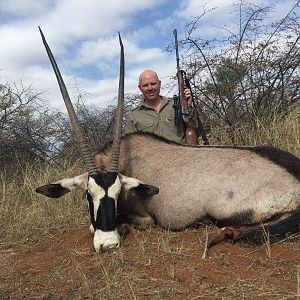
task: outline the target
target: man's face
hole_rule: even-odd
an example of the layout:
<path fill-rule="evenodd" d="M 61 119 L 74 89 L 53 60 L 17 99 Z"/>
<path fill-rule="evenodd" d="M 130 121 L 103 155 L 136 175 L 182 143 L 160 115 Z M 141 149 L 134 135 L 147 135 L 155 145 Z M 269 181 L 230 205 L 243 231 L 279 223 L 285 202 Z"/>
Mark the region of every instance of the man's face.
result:
<path fill-rule="evenodd" d="M 152 101 L 158 99 L 160 92 L 161 83 L 155 75 L 156 74 L 145 74 L 140 78 L 139 87 L 139 88 L 143 95 L 146 101 Z"/>

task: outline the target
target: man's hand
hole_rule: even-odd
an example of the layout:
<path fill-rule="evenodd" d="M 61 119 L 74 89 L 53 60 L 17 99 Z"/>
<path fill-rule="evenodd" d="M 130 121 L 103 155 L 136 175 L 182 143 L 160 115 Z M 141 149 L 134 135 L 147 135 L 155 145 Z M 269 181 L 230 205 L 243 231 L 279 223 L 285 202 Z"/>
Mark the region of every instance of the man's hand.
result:
<path fill-rule="evenodd" d="M 192 97 L 190 89 L 189 89 L 185 87 L 185 88 L 183 92 L 185 99 L 187 102 L 187 106 L 190 108 L 192 105 Z"/>

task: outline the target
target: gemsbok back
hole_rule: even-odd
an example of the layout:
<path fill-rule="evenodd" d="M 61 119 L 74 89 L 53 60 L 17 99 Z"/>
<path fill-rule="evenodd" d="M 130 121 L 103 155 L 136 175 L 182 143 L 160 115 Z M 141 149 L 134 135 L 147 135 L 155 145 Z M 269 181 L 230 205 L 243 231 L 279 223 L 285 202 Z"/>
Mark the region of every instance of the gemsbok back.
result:
<path fill-rule="evenodd" d="M 95 231 L 94 245 L 96 250 L 108 244 L 108 247 L 119 245 L 119 238 L 114 225 L 109 234 L 114 233 L 113 237 L 105 238 L 108 234 L 103 228 L 114 221 L 116 201 L 119 195 L 117 210 L 119 215 L 123 215 L 136 224 L 150 225 L 156 223 L 165 228 L 178 230 L 195 223 L 204 218 L 212 218 L 225 227 L 217 235 L 212 235 L 209 244 L 214 244 L 228 237 L 234 240 L 245 238 L 255 242 L 261 240 L 264 232 L 269 232 L 271 236 L 280 237 L 286 234 L 300 232 L 300 159 L 285 151 L 270 147 L 189 146 L 174 143 L 150 134 L 134 133 L 121 138 L 118 153 L 119 160 L 118 171 L 111 172 L 111 157 L 114 157 L 115 141 L 104 146 L 94 158 L 95 165 L 89 173 L 58 181 L 54 184 L 39 187 L 36 191 L 49 197 L 59 197 L 77 186 L 87 190 L 87 199 L 90 207 L 91 221 Z M 98 169 L 105 173 L 96 176 L 93 172 L 99 173 Z M 98 224 L 98 218 L 103 221 Z M 107 243 L 106 239 L 112 241 Z"/>
<path fill-rule="evenodd" d="M 121 38 L 119 33 L 119 40 L 121 48 L 120 65 L 119 90 L 118 95 L 118 105 L 116 111 L 116 121 L 114 129 L 114 137 L 109 165 L 106 171 L 102 172 L 97 169 L 93 160 L 90 148 L 83 134 L 63 80 L 57 65 L 50 49 L 40 28 L 39 28 L 42 39 L 59 84 L 60 89 L 68 111 L 74 133 L 78 142 L 79 147 L 88 172 L 72 178 L 63 179 L 54 183 L 37 189 L 37 192 L 41 193 L 53 198 L 59 197 L 76 188 L 81 188 L 85 190 L 89 209 L 91 222 L 94 229 L 94 237 L 93 241 L 95 250 L 98 252 L 118 247 L 120 243 L 120 237 L 116 227 L 117 200 L 122 187 L 126 190 L 130 190 L 134 193 L 140 194 L 144 196 L 150 196 L 158 193 L 158 188 L 144 184 L 139 180 L 122 175 L 118 171 L 120 148 L 121 122 L 124 98 L 124 50 Z"/>

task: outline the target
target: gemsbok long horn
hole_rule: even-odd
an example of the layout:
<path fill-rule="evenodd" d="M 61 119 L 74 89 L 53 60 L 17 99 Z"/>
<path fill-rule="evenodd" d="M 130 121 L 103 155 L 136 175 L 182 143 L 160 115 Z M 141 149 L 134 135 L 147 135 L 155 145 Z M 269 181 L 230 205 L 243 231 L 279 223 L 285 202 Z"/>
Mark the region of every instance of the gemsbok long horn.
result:
<path fill-rule="evenodd" d="M 53 55 L 47 43 L 44 34 L 39 26 L 39 30 L 45 47 L 49 58 L 57 79 L 61 92 L 63 98 L 69 115 L 74 133 L 78 142 L 83 159 L 89 173 L 91 175 L 97 172 L 97 169 L 94 163 L 91 150 L 85 138 L 81 128 L 73 106 L 68 93 L 60 72 Z"/>
<path fill-rule="evenodd" d="M 123 111 L 124 101 L 124 86 L 125 68 L 124 49 L 121 37 L 119 32 L 119 41 L 121 49 L 120 54 L 120 64 L 119 83 L 118 98 L 118 102 L 116 110 L 116 119 L 114 129 L 114 136 L 113 141 L 111 158 L 109 171 L 114 172 L 118 172 L 119 159 L 120 155 L 120 143 L 122 124 Z"/>

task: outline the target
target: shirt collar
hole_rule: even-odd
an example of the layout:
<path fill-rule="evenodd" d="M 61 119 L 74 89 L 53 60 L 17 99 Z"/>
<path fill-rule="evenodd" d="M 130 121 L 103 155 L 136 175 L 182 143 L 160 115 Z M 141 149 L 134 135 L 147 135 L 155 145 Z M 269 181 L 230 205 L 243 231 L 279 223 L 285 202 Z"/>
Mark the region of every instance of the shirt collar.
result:
<path fill-rule="evenodd" d="M 161 96 L 162 100 L 162 104 L 161 109 L 167 105 L 167 104 L 172 100 L 163 96 Z M 144 97 L 143 99 L 139 105 L 138 106 L 139 111 L 141 109 L 150 109 L 150 108 L 144 105 L 145 101 Z"/>

